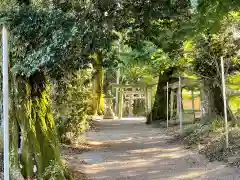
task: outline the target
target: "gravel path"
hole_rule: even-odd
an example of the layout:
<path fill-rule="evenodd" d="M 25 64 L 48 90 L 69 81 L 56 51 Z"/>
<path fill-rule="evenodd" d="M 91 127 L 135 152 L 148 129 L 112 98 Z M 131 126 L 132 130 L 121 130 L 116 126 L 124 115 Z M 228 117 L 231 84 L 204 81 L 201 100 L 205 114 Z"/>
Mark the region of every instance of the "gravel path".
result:
<path fill-rule="evenodd" d="M 166 136 L 163 129 L 152 128 L 145 125 L 144 121 L 138 120 L 126 120 L 116 121 L 103 121 L 96 123 L 100 131 L 98 132 L 88 132 L 86 136 L 90 143 L 101 146 L 100 147 L 81 154 L 72 154 L 70 159 L 68 161 L 70 165 L 85 173 L 89 179 L 96 180 L 176 180 L 240 180 L 240 169 L 227 167 L 222 163 L 217 162 L 209 163 L 203 156 L 185 149 L 180 145 L 167 143 L 167 141 L 170 137 Z"/>

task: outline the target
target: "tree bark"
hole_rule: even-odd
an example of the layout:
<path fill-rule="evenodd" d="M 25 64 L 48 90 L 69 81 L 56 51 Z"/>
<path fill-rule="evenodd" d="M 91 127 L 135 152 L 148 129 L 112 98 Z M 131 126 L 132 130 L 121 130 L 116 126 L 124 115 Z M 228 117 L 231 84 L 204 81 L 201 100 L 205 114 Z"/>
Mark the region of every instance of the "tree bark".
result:
<path fill-rule="evenodd" d="M 93 112 L 94 114 L 103 115 L 104 113 L 104 97 L 103 90 L 104 74 L 104 70 L 102 66 L 103 60 L 102 54 L 100 53 L 98 53 L 96 58 L 96 62 L 95 62 L 94 66 L 93 66 L 96 71 L 96 72 L 93 84 L 93 92 L 94 96 L 93 103 Z"/>
<path fill-rule="evenodd" d="M 9 122 L 10 126 L 9 132 L 10 138 L 10 179 L 13 180 L 24 180 L 23 176 L 20 169 L 19 162 L 19 158 L 18 149 L 20 141 L 19 136 L 18 116 L 17 111 L 17 105 L 18 105 L 16 93 L 16 85 L 14 77 L 13 77 L 11 73 L 10 80 L 10 119 L 11 121 Z"/>
<path fill-rule="evenodd" d="M 218 116 L 219 117 L 223 117 L 224 115 L 224 109 L 222 92 L 221 87 L 217 85 L 213 85 L 215 84 L 210 80 L 203 80 L 203 85 L 202 89 L 203 93 L 202 102 L 202 120 L 206 121 L 207 122 L 211 121 L 214 118 Z M 228 115 L 228 121 L 235 120 L 234 116 L 230 108 L 229 107 L 227 111 Z M 227 104 L 228 106 L 228 101 Z"/>
<path fill-rule="evenodd" d="M 156 92 L 154 104 L 151 112 L 149 113 L 152 113 L 152 120 L 155 121 L 160 120 L 164 120 L 164 122 L 167 118 L 167 110 L 166 105 L 167 101 L 166 90 L 164 89 L 164 85 L 165 87 L 168 81 L 169 83 L 169 84 L 178 80 L 178 78 L 176 78 L 172 77 L 173 73 L 175 72 L 177 68 L 173 68 L 170 68 L 162 74 L 159 75 L 158 85 L 157 88 L 157 92 Z M 151 122 L 150 115 L 148 115 L 146 124 L 150 124 Z M 176 101 L 174 101 L 174 107 L 176 107 Z M 169 92 L 169 98 L 170 96 L 170 90 Z M 169 114 L 170 116 L 170 113 Z"/>
<path fill-rule="evenodd" d="M 64 180 L 69 178 L 62 163 L 60 158 L 59 145 L 57 133 L 51 110 L 51 105 L 49 99 L 49 95 L 46 81 L 45 76 L 42 72 L 38 72 L 28 78 L 22 78 L 18 79 L 19 89 L 20 102 L 19 117 L 20 121 L 19 123 L 21 127 L 23 135 L 23 150 L 22 161 L 24 173 L 26 177 L 32 176 L 33 172 L 33 165 L 35 164 L 37 167 L 37 171 L 38 177 L 41 177 L 45 180 L 52 178 Z M 46 171 L 57 167 L 57 172 L 52 174 Z"/>
<path fill-rule="evenodd" d="M 202 115 L 202 120 L 205 121 L 209 121 L 209 119 L 212 119 L 215 115 L 214 105 L 213 92 L 211 89 L 211 84 L 212 82 L 208 80 L 203 80 L 203 87 L 201 87 L 201 93 L 202 91 L 201 95 L 202 95 L 201 99 Z"/>

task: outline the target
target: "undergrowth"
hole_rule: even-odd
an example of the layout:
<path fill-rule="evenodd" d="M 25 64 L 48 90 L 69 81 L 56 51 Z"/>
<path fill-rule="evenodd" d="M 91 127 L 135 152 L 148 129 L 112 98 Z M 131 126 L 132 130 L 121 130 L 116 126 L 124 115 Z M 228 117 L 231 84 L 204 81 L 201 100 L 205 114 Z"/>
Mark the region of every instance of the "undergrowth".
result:
<path fill-rule="evenodd" d="M 193 147 L 198 147 L 198 149 L 200 153 L 205 155 L 209 160 L 210 161 L 229 161 L 229 160 L 232 156 L 234 160 L 233 163 L 231 160 L 231 164 L 238 165 L 240 165 L 240 128 L 238 127 L 229 127 L 229 148 L 226 148 L 226 138 L 224 132 L 224 120 L 220 118 L 216 118 L 209 123 L 203 124 L 205 123 L 199 123 L 188 125 L 184 127 L 183 132 L 180 136 L 186 146 Z"/>
<path fill-rule="evenodd" d="M 89 117 L 90 108 L 90 104 L 89 99 L 91 99 L 92 88 L 90 83 L 85 84 L 87 80 L 91 79 L 91 70 L 80 70 L 76 72 L 64 77 L 55 85 L 53 95 L 53 100 L 54 98 L 53 105 L 54 115 L 56 122 L 59 137 L 61 142 L 66 144 L 70 144 L 78 140 L 78 137 L 89 128 L 89 123 L 91 119 Z"/>

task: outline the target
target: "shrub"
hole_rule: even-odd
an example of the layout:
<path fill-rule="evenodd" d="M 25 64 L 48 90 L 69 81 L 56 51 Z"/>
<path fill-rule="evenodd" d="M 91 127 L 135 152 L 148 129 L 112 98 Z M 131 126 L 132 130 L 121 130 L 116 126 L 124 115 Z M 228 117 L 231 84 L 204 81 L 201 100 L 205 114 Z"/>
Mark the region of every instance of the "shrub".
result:
<path fill-rule="evenodd" d="M 90 113 L 90 105 L 88 100 L 91 99 L 91 84 L 85 85 L 85 82 L 91 78 L 91 71 L 87 70 L 80 70 L 72 74 L 69 74 L 68 76 L 61 79 L 58 84 L 55 85 L 53 94 L 54 98 L 53 106 L 54 108 L 54 115 L 56 120 L 57 128 L 61 141 L 63 142 L 70 141 L 66 139 L 74 139 L 76 138 L 89 127 L 88 111 Z"/>
<path fill-rule="evenodd" d="M 211 121 L 211 123 L 213 131 L 217 131 L 219 128 L 223 128 L 224 127 L 224 123 L 225 123 L 223 118 L 219 117 L 217 117 Z"/>
<path fill-rule="evenodd" d="M 38 179 L 42 179 L 57 180 L 55 179 L 61 180 L 65 180 L 61 177 L 65 177 L 64 170 L 64 168 L 57 163 L 53 161 L 52 160 L 49 164 L 49 166 L 47 167 L 42 175 L 43 176 Z"/>
<path fill-rule="evenodd" d="M 190 125 L 186 128 L 184 129 L 182 137 L 184 141 L 185 144 L 190 145 L 195 145 L 197 144 L 209 135 L 209 134 L 212 130 L 211 126 L 210 126 L 206 124 L 199 124 L 201 123 L 197 124 Z"/>

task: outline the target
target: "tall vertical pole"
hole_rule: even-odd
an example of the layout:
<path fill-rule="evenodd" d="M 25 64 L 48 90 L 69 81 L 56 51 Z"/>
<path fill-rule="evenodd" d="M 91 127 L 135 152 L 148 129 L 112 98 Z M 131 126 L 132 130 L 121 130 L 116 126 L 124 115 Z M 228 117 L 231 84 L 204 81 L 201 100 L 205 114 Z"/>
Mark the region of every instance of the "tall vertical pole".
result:
<path fill-rule="evenodd" d="M 3 26 L 2 31 L 2 57 L 3 55 L 2 64 L 3 83 L 3 113 L 4 131 L 4 180 L 9 180 L 9 125 L 8 118 L 9 114 L 8 110 L 9 106 L 8 99 L 9 95 L 8 79 L 8 39 L 7 30 L 5 26 Z"/>
<path fill-rule="evenodd" d="M 119 113 L 117 112 L 118 110 L 119 96 L 119 90 L 120 89 L 116 88 L 116 94 L 115 109 L 115 113 Z M 120 69 L 118 66 L 118 69 L 116 73 L 116 83 L 119 84 L 120 82 Z M 119 56 L 120 58 L 120 54 L 121 48 L 120 47 L 121 43 L 121 39 L 119 39 L 118 44 L 118 50 Z"/>
<path fill-rule="evenodd" d="M 117 86 L 116 90 L 116 94 L 115 98 L 116 96 L 115 107 L 115 112 L 116 114 L 118 110 L 119 98 L 119 89 Z M 119 84 L 120 80 L 120 70 L 119 67 L 116 73 L 116 83 Z"/>
<path fill-rule="evenodd" d="M 123 102 L 124 104 L 123 100 L 124 101 L 123 97 L 124 99 L 123 95 L 123 91 L 122 88 L 119 92 L 119 97 L 118 112 L 118 120 L 121 120 L 122 119 L 123 109 Z"/>
<path fill-rule="evenodd" d="M 182 134 L 182 122 L 183 124 L 182 119 L 182 105 L 181 90 L 181 78 L 179 75 L 179 80 L 178 95 L 178 105 L 179 109 L 178 107 L 179 113 L 180 127 L 180 131 Z"/>
<path fill-rule="evenodd" d="M 226 92 L 225 79 L 224 70 L 224 66 L 223 57 L 221 57 L 221 67 L 222 83 L 222 90 L 224 105 L 224 112 L 225 126 L 226 142 L 226 148 L 230 147 L 229 146 L 228 137 L 228 127 L 227 112 L 227 107 L 226 96 Z"/>
<path fill-rule="evenodd" d="M 169 94 L 168 96 L 169 92 L 169 84 L 167 81 L 167 105 L 166 103 L 167 109 L 166 107 L 167 111 L 167 127 L 168 129 L 168 125 L 169 121 L 168 123 L 169 119 L 169 99 L 168 101 L 169 97 Z"/>
<path fill-rule="evenodd" d="M 148 110 L 150 121 L 151 123 L 152 121 L 152 89 L 151 88 L 147 88 L 148 98 L 147 103 L 148 101 Z"/>
<path fill-rule="evenodd" d="M 203 96 L 205 96 L 204 93 L 203 86 L 201 83 L 200 88 L 200 114 L 201 112 L 200 116 L 202 120 L 204 115 L 204 110 L 203 106 L 205 97 Z"/>
<path fill-rule="evenodd" d="M 172 88 L 170 90 L 171 93 L 170 98 L 170 120 L 173 120 L 173 106 L 174 96 L 174 92 Z"/>
<path fill-rule="evenodd" d="M 196 118 L 195 115 L 195 103 L 194 99 L 195 101 L 194 95 L 194 91 L 195 90 L 191 89 L 192 101 L 192 105 L 193 117 L 193 121 L 194 123 Z"/>
<path fill-rule="evenodd" d="M 148 90 L 147 89 L 149 88 L 145 87 L 144 91 L 145 97 L 145 113 L 146 119 L 148 116 Z"/>

